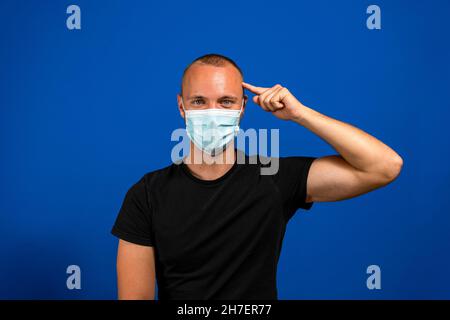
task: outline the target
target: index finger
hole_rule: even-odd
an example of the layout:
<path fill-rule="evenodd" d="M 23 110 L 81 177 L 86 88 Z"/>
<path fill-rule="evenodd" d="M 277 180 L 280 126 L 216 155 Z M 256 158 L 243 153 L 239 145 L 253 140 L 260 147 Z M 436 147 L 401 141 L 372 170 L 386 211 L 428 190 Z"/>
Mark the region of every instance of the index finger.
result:
<path fill-rule="evenodd" d="M 243 87 L 247 89 L 253 93 L 259 95 L 263 93 L 264 92 L 270 88 L 267 88 L 254 86 L 250 84 L 243 82 L 242 83 Z"/>

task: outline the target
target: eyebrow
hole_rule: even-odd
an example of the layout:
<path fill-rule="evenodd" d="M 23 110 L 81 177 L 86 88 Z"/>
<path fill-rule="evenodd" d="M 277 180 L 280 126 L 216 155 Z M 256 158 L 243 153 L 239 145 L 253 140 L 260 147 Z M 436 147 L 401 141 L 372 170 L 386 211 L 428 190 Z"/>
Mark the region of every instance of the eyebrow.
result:
<path fill-rule="evenodd" d="M 239 99 L 235 96 L 230 95 L 227 95 L 220 97 L 219 100 L 223 100 L 227 99 L 232 100 L 237 100 Z"/>
<path fill-rule="evenodd" d="M 233 100 L 237 100 L 239 99 L 235 96 L 231 95 L 224 95 L 226 96 L 222 96 L 217 100 L 223 100 L 228 99 Z M 199 99 L 203 99 L 207 100 L 209 99 L 204 96 L 199 95 L 196 95 L 188 97 L 188 100 Z"/>
<path fill-rule="evenodd" d="M 188 100 L 199 99 L 207 99 L 206 97 L 199 95 L 194 95 L 196 96 L 192 96 L 188 97 Z"/>

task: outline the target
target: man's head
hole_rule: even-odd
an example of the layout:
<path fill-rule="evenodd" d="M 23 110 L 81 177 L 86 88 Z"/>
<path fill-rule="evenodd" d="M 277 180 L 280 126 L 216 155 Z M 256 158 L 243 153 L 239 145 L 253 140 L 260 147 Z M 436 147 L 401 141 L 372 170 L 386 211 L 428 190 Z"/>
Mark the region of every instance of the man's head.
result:
<path fill-rule="evenodd" d="M 223 108 L 228 109 L 240 109 L 244 99 L 244 109 L 247 98 L 244 94 L 242 85 L 243 75 L 241 70 L 234 61 L 227 57 L 217 54 L 207 54 L 196 59 L 186 67 L 183 74 L 181 86 L 181 92 L 178 96 L 178 104 L 181 116 L 184 118 L 184 111 L 182 107 L 181 100 L 182 98 L 185 110 L 194 109 Z"/>

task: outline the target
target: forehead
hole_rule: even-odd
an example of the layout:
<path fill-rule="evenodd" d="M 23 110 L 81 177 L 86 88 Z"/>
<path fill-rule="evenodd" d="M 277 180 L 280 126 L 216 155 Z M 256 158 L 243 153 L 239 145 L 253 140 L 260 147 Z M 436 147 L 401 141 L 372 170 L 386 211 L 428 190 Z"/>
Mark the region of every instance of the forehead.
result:
<path fill-rule="evenodd" d="M 242 94 L 242 77 L 239 71 L 232 65 L 228 63 L 222 66 L 216 66 L 199 63 L 194 63 L 187 71 L 184 77 L 182 85 L 183 87 L 183 93 L 187 95 L 199 95 L 210 96 L 230 94 L 238 95 Z"/>

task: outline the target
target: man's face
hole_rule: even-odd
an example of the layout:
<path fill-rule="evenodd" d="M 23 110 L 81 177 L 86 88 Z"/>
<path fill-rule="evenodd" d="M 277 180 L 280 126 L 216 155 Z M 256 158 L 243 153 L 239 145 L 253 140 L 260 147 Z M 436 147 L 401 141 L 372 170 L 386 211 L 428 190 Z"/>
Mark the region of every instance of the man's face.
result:
<path fill-rule="evenodd" d="M 194 63 L 188 70 L 184 78 L 182 85 L 183 90 L 182 95 L 184 106 L 186 110 L 215 108 L 231 109 L 235 109 L 239 110 L 244 100 L 244 110 L 247 97 L 243 97 L 242 77 L 238 70 L 230 64 L 220 67 L 198 63 Z M 184 112 L 181 105 L 181 96 L 178 94 L 178 103 L 181 115 L 184 119 Z"/>

